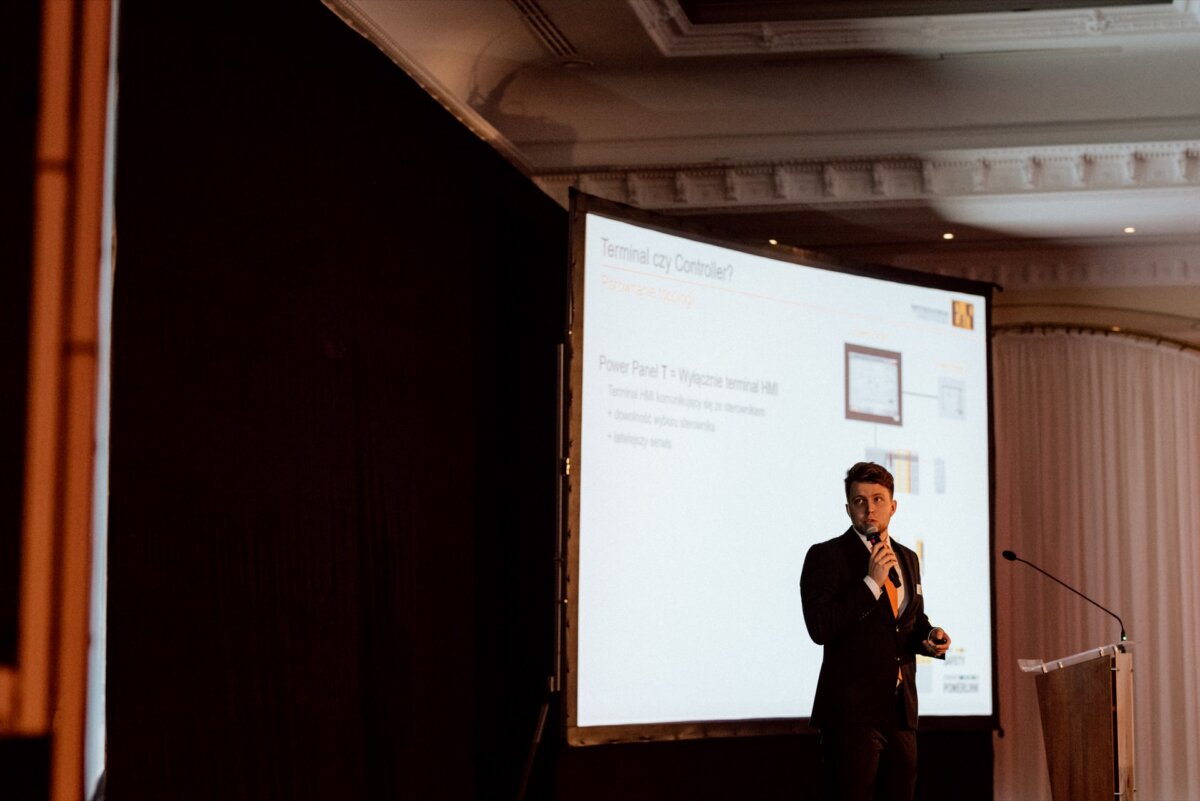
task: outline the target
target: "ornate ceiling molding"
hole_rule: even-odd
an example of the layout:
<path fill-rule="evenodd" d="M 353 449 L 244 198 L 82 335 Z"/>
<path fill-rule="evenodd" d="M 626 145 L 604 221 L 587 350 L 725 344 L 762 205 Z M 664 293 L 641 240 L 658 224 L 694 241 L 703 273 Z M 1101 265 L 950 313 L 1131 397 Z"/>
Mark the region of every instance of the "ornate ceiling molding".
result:
<path fill-rule="evenodd" d="M 565 205 L 570 187 L 627 204 L 674 214 L 811 210 L 837 214 L 838 210 L 929 208 L 948 221 L 978 218 L 1000 238 L 949 244 L 922 239 L 873 246 L 854 242 L 822 249 L 858 258 L 992 282 L 1010 289 L 1047 289 L 1077 287 L 1200 286 L 1200 140 L 1178 142 L 998 150 L 962 150 L 869 159 L 831 159 L 720 166 L 688 165 L 534 175 L 542 189 Z M 1187 217 L 1190 233 L 1125 241 L 1119 232 L 1125 216 L 1149 208 L 1149 220 L 1166 212 Z M 1074 213 L 1089 218 L 1098 232 L 1048 247 L 1038 230 L 1043 217 Z M 1010 214 L 1019 215 L 996 227 L 990 221 Z"/>
<path fill-rule="evenodd" d="M 1070 192 L 1158 190 L 1174 188 L 1200 188 L 1200 140 L 1136 144 L 931 152 L 919 156 L 891 156 L 857 159 L 791 160 L 722 166 L 707 164 L 539 173 L 532 177 L 544 191 L 565 205 L 571 186 L 594 195 L 644 208 L 675 211 L 750 210 L 800 206 L 821 208 L 854 204 L 924 202 L 967 197 L 990 197 Z"/>
<path fill-rule="evenodd" d="M 1137 40 L 1149 34 L 1177 33 L 1200 36 L 1200 1 L 1177 0 L 1169 6 L 1128 6 L 1102 10 L 1037 11 L 997 14 L 966 14 L 823 21 L 794 21 L 709 25 L 693 25 L 676 0 L 628 0 L 644 28 L 665 57 L 783 54 L 884 53 L 924 57 L 999 51 L 1028 51 L 1032 49 L 1069 49 L 1137 46 Z"/>
<path fill-rule="evenodd" d="M 1104 245 L 1057 250 L 1035 247 L 981 248 L 974 247 L 932 250 L 885 256 L 888 263 L 917 270 L 993 283 L 1009 291 L 1077 288 L 1200 287 L 1200 255 L 1194 245 L 1151 245 L 1118 246 Z M 871 258 L 869 251 L 860 255 Z"/>

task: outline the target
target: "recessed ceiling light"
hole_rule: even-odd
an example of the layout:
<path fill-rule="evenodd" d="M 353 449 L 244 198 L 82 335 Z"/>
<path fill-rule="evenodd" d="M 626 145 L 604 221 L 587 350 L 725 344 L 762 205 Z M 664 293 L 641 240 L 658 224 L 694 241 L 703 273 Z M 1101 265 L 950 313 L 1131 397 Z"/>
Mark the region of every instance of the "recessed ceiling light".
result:
<path fill-rule="evenodd" d="M 1111 326 L 1111 331 L 1115 332 L 1119 332 L 1121 331 L 1121 327 L 1119 326 Z"/>
<path fill-rule="evenodd" d="M 769 244 L 773 245 L 777 245 L 778 244 L 778 240 L 771 238 L 772 239 L 768 239 Z"/>
<path fill-rule="evenodd" d="M 1136 228 L 1131 226 L 1123 228 L 1123 232 L 1127 234 L 1131 234 L 1136 232 Z"/>
<path fill-rule="evenodd" d="M 952 240 L 956 237 L 952 232 L 947 232 L 942 234 L 942 238 L 945 240 Z"/>

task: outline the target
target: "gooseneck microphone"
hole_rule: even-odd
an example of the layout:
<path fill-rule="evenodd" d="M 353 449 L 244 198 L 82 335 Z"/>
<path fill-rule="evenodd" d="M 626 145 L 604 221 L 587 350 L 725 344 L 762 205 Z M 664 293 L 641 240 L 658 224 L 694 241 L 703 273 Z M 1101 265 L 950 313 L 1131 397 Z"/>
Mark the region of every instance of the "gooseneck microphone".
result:
<path fill-rule="evenodd" d="M 874 531 L 868 530 L 865 534 L 873 549 L 880 541 L 880 533 L 876 530 Z M 901 582 L 895 567 L 889 569 L 888 577 L 893 586 L 897 588 L 901 587 Z"/>
<path fill-rule="evenodd" d="M 1031 562 L 1019 557 L 1012 550 L 1003 550 L 1002 555 L 1007 561 L 1019 561 L 1031 567 L 1087 601 L 1116 619 L 1121 628 L 1120 637 L 1122 642 L 1128 640 L 1123 622 L 1119 616 L 1090 598 Z"/>

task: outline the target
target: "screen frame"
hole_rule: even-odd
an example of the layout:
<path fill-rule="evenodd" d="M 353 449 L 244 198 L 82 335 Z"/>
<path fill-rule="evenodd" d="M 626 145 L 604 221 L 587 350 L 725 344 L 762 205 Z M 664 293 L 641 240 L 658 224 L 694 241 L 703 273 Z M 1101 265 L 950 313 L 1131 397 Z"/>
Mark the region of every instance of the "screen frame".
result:
<path fill-rule="evenodd" d="M 582 404 L 572 401 L 583 396 L 583 329 L 585 253 L 588 215 L 597 215 L 666 234 L 800 266 L 982 296 L 987 314 L 986 351 L 989 529 L 989 603 L 991 619 L 992 707 L 991 715 L 940 716 L 921 718 L 921 730 L 949 732 L 999 730 L 999 713 L 995 587 L 995 457 L 992 358 L 992 290 L 1000 288 L 994 283 L 920 272 L 887 265 L 868 263 L 788 246 L 751 243 L 681 219 L 650 212 L 584 193 L 572 187 L 570 191 L 568 289 L 564 356 L 567 385 L 562 388 L 566 447 L 564 477 L 566 499 L 560 528 L 564 537 L 561 585 L 566 592 L 559 636 L 565 645 L 560 655 L 561 721 L 565 741 L 571 746 L 727 737 L 804 734 L 813 732 L 808 717 L 578 726 L 576 720 L 578 680 L 579 618 L 579 548 L 582 428 Z"/>

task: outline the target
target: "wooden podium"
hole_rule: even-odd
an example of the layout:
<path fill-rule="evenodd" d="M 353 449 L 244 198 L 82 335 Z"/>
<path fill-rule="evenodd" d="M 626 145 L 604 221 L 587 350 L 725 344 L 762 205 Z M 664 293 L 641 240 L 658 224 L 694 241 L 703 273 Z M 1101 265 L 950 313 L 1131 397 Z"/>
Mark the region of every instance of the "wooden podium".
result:
<path fill-rule="evenodd" d="M 1052 796 L 1055 801 L 1135 801 L 1133 721 L 1132 642 L 1104 646 L 1054 661 L 1018 660 L 1021 670 L 1035 674 Z"/>

